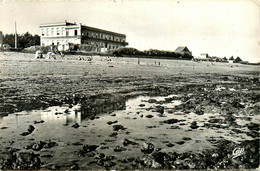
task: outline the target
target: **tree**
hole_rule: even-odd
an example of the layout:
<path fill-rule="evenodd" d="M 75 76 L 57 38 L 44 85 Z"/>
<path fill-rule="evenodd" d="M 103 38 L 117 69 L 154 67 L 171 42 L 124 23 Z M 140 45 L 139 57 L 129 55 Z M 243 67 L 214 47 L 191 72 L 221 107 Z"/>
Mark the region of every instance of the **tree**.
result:
<path fill-rule="evenodd" d="M 234 57 L 232 56 L 228 59 L 230 60 L 234 60 Z"/>
<path fill-rule="evenodd" d="M 228 59 L 225 57 L 222 59 L 226 61 Z"/>
<path fill-rule="evenodd" d="M 233 61 L 237 63 L 238 63 L 242 61 L 243 60 L 239 57 L 238 57 Z"/>
<path fill-rule="evenodd" d="M 18 34 L 17 37 L 17 42 L 18 48 L 24 48 L 36 45 L 40 45 L 40 36 L 38 35 L 33 35 L 28 32 L 25 33 L 21 35 Z M 3 37 L 3 42 L 4 44 L 8 44 L 12 47 L 16 46 L 15 45 L 15 34 L 5 34 Z"/>

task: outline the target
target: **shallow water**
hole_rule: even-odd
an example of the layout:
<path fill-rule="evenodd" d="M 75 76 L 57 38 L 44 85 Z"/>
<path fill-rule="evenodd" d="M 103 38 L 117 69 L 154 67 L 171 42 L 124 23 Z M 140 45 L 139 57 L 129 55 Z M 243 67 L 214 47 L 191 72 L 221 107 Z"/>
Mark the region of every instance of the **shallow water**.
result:
<path fill-rule="evenodd" d="M 1 148 L 0 152 L 1 156 L 5 150 L 11 147 L 21 149 L 25 151 L 33 151 L 22 148 L 36 141 L 51 140 L 57 142 L 59 146 L 49 149 L 44 149 L 39 152 L 41 156 L 48 154 L 53 154 L 52 158 L 41 158 L 41 160 L 49 164 L 56 164 L 65 165 L 69 162 L 77 160 L 82 167 L 88 167 L 84 158 L 80 158 L 75 151 L 81 149 L 83 144 L 98 145 L 105 148 L 98 148 L 97 151 L 109 155 L 113 155 L 118 158 L 135 157 L 142 156 L 140 149 L 144 141 L 152 142 L 156 148 L 161 148 L 168 152 L 190 152 L 188 151 L 198 152 L 209 148 L 213 148 L 214 141 L 224 138 L 236 142 L 253 139 L 244 133 L 234 134 L 227 125 L 223 124 L 223 128 L 210 128 L 204 127 L 204 123 L 207 123 L 210 118 L 224 119 L 221 115 L 213 111 L 212 113 L 206 113 L 203 115 L 197 115 L 194 113 L 168 112 L 177 105 L 181 104 L 180 100 L 165 101 L 166 98 L 178 97 L 175 95 L 164 97 L 156 97 L 140 96 L 126 101 L 126 110 L 117 111 L 113 112 L 116 116 L 108 114 L 100 114 L 98 119 L 92 120 L 86 119 L 80 112 L 80 105 L 70 108 L 66 105 L 61 107 L 57 106 L 50 107 L 45 110 L 35 110 L 27 112 L 21 112 L 8 115 L 0 120 L 0 126 L 1 130 L 0 139 Z M 140 144 L 136 145 L 126 146 L 127 150 L 119 153 L 112 150 L 118 145 L 122 146 L 122 141 L 125 137 Z M 118 131 L 118 135 L 114 137 L 109 136 L 113 133 L 113 125 L 122 125 L 127 129 Z M 26 131 L 29 125 L 33 125 L 35 129 L 30 135 L 26 136 L 19 135 Z M 177 119 L 183 121 L 172 124 L 168 124 L 160 122 L 169 119 Z M 164 113 L 161 115 L 155 111 L 156 106 L 164 106 Z M 190 125 L 193 121 L 197 121 L 198 129 L 191 129 Z M 81 126 L 76 129 L 71 126 L 77 123 Z M 249 122 L 239 120 L 239 124 L 243 125 Z M 117 121 L 117 123 L 110 125 L 106 123 L 110 121 Z M 155 103 L 149 103 L 149 99 L 156 99 Z M 240 129 L 248 132 L 247 126 Z M 183 145 L 175 142 L 185 141 Z M 45 121 L 42 123 L 35 123 L 35 121 Z M 152 115 L 152 118 L 147 118 L 146 115 Z M 182 140 L 186 137 L 190 138 L 190 140 Z M 172 147 L 168 147 L 169 144 L 173 144 Z M 179 129 L 172 129 L 177 126 Z M 89 157 L 89 161 L 93 160 Z M 254 116 L 250 116 L 252 117 L 254 121 Z"/>

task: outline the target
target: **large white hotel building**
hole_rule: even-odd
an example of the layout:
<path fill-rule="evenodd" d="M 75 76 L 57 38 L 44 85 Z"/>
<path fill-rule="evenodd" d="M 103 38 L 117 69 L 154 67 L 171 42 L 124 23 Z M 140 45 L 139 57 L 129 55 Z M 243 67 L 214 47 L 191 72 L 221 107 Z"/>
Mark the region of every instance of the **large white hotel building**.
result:
<path fill-rule="evenodd" d="M 59 50 L 64 51 L 62 50 L 67 50 L 72 48 L 77 49 L 78 46 L 83 44 L 88 45 L 95 47 L 95 51 L 100 52 L 119 48 L 128 45 L 126 41 L 126 35 L 114 32 L 104 30 L 87 26 L 81 24 L 71 23 L 66 21 L 64 22 L 45 24 L 41 24 L 40 27 L 41 46 L 57 45 Z"/>

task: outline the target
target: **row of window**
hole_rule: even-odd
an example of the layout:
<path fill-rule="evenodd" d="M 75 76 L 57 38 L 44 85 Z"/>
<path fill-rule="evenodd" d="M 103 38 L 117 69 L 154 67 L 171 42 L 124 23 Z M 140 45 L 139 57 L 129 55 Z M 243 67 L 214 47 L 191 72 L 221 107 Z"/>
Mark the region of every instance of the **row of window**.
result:
<path fill-rule="evenodd" d="M 44 36 L 77 36 L 78 34 L 78 30 L 74 30 L 68 31 L 70 30 L 65 30 L 65 28 L 64 27 L 60 28 L 59 27 L 57 28 L 50 28 L 42 29 L 41 31 L 41 35 Z M 121 42 L 125 42 L 125 38 L 120 37 L 106 34 L 101 33 L 91 32 L 87 31 L 89 32 L 83 32 L 82 35 L 85 36 L 93 38 L 96 38 L 101 39 L 114 41 Z"/>
<path fill-rule="evenodd" d="M 51 28 L 41 29 L 41 35 L 44 36 L 56 36 L 57 34 L 57 36 L 61 35 L 65 35 L 65 28 L 64 27 L 60 28 L 59 27 L 57 28 Z"/>
<path fill-rule="evenodd" d="M 116 49 L 120 47 L 120 45 L 115 45 L 102 42 L 91 42 L 88 41 L 84 43 L 90 45 L 95 45 L 96 47 L 105 48 L 112 49 Z"/>
<path fill-rule="evenodd" d="M 91 32 L 83 32 L 82 35 L 85 36 L 93 38 L 95 38 L 107 40 L 122 42 L 125 42 L 125 39 L 120 37 L 115 36 L 101 33 Z"/>

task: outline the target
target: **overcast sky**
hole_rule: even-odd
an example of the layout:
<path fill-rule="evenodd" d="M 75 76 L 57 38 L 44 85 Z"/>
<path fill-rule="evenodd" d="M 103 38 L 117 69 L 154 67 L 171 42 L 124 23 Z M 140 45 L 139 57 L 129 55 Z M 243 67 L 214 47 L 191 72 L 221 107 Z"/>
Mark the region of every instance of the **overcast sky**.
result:
<path fill-rule="evenodd" d="M 14 23 L 17 22 L 17 30 L 19 34 L 27 32 L 34 34 L 39 34 L 39 25 L 42 23 L 48 23 L 64 21 L 80 23 L 90 26 L 126 34 L 129 47 L 134 47 L 140 50 L 154 48 L 152 49 L 169 50 L 173 51 L 179 46 L 186 46 L 193 52 L 194 57 L 202 53 L 208 53 L 210 56 L 229 57 L 233 55 L 235 57 L 240 56 L 243 60 L 247 60 L 251 62 L 260 62 L 260 0 L 96 0 L 64 0 L 54 1 L 22 1 L 12 1 L 2 0 L 0 10 L 0 29 L 5 33 L 14 33 Z"/>

